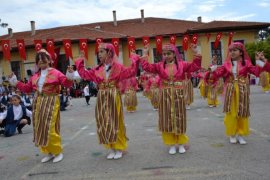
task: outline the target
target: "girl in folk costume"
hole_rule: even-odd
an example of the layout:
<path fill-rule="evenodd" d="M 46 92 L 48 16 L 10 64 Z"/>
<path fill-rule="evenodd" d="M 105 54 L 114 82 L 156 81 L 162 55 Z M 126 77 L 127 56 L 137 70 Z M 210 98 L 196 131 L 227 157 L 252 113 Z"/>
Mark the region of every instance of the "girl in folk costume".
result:
<path fill-rule="evenodd" d="M 219 86 L 219 80 L 213 77 L 213 73 L 211 72 L 204 77 L 205 87 L 205 92 L 204 97 L 207 98 L 208 106 L 212 108 L 212 107 L 216 107 L 218 104 L 218 91 L 220 87 Z M 209 67 L 210 70 L 211 68 L 213 72 L 214 71 L 216 70 L 218 66 L 217 65 L 217 56 L 215 55 L 213 55 L 212 63 Z M 222 79 L 221 77 L 220 79 Z"/>
<path fill-rule="evenodd" d="M 270 64 L 264 55 L 264 53 L 262 52 L 256 52 L 255 56 L 256 62 L 256 64 L 260 66 L 264 66 L 263 68 L 263 72 L 261 72 L 260 76 L 260 82 L 263 88 L 263 91 L 266 93 L 268 93 L 270 89 L 270 82 L 269 84 L 270 76 Z M 264 77 L 261 78 L 261 76 L 262 76 Z"/>
<path fill-rule="evenodd" d="M 249 135 L 249 126 L 248 119 L 250 115 L 249 102 L 249 94 L 250 96 L 248 74 L 250 73 L 258 76 L 261 70 L 261 68 L 257 66 L 253 66 L 243 44 L 238 42 L 235 42 L 229 46 L 228 51 L 228 56 L 226 60 L 223 65 L 219 67 L 215 70 L 211 70 L 213 74 L 213 78 L 217 79 L 221 77 L 225 78 L 226 89 L 224 107 L 223 111 L 226 113 L 224 118 L 224 122 L 226 131 L 226 135 L 230 137 L 230 143 L 237 143 L 237 141 L 241 144 L 247 144 L 243 137 Z"/>
<path fill-rule="evenodd" d="M 264 71 L 265 72 L 261 72 L 259 78 L 260 76 L 260 78 L 259 82 L 262 87 L 263 92 L 268 93 L 269 93 L 270 89 L 270 75 L 269 73 Z"/>
<path fill-rule="evenodd" d="M 263 67 L 262 71 L 266 71 L 266 72 L 270 73 L 270 64 L 269 62 L 264 55 L 264 53 L 262 52 L 256 52 L 255 56 L 256 62 L 256 64 L 260 66 L 261 67 Z"/>
<path fill-rule="evenodd" d="M 128 79 L 124 80 L 124 85 L 123 83 L 125 95 L 124 100 L 124 105 L 126 108 L 128 113 L 129 112 L 134 112 L 136 111 L 137 103 L 138 105 L 137 99 L 137 95 L 136 93 L 138 89 L 138 85 L 137 80 L 135 76 L 132 77 Z"/>
<path fill-rule="evenodd" d="M 153 110 L 158 110 L 159 102 L 159 95 L 160 81 L 160 77 L 157 75 L 153 74 L 151 78 L 149 79 L 148 83 L 148 87 L 150 87 L 150 100 L 153 107 Z"/>
<path fill-rule="evenodd" d="M 185 101 L 186 105 L 186 109 L 190 109 L 190 105 L 193 103 L 194 99 L 193 82 L 192 84 L 191 77 L 192 77 L 191 72 L 186 72 L 185 75 L 185 79 L 184 84 L 185 88 L 184 89 Z"/>
<path fill-rule="evenodd" d="M 204 97 L 207 98 L 208 106 L 212 108 L 212 107 L 216 107 L 218 104 L 218 85 L 217 87 L 218 83 L 218 78 L 217 80 L 214 76 L 213 78 L 213 73 L 211 72 L 207 74 L 206 75 L 204 79 L 205 85 L 205 92 Z"/>
<path fill-rule="evenodd" d="M 143 90 L 143 94 L 146 98 L 150 99 L 150 88 L 148 82 L 150 78 L 151 74 L 150 76 L 150 73 L 144 72 L 144 74 L 142 76 L 142 82 Z"/>
<path fill-rule="evenodd" d="M 224 86 L 224 82 L 223 78 L 219 78 L 217 81 L 217 86 L 216 84 L 217 92 L 218 95 L 223 93 Z M 218 66 L 217 63 L 217 57 L 218 59 L 217 55 L 214 54 L 212 57 L 212 65 L 211 63 L 210 67 L 215 70 Z"/>
<path fill-rule="evenodd" d="M 59 96 L 60 90 L 60 85 L 67 87 L 72 86 L 74 73 L 71 72 L 73 71 L 69 68 L 66 76 L 56 69 L 50 67 L 51 57 L 49 53 L 43 49 L 36 53 L 35 59 L 38 70 L 29 80 L 27 84 L 17 81 L 17 77 L 13 74 L 9 76 L 9 81 L 12 85 L 17 87 L 21 92 L 29 93 L 35 90 L 35 93 L 32 106 L 33 110 L 32 121 L 33 119 L 33 141 L 35 145 L 39 147 L 41 152 L 48 155 L 41 160 L 42 163 L 47 162 L 53 159 L 53 162 L 60 162 L 63 158 L 63 149 L 61 144 L 60 127 L 60 100 Z"/>
<path fill-rule="evenodd" d="M 199 81 L 198 87 L 200 91 L 200 95 L 201 97 L 205 97 L 205 86 L 204 79 L 205 73 L 205 69 L 202 68 L 199 72 L 198 71 L 197 78 L 201 79 Z"/>
<path fill-rule="evenodd" d="M 190 73 L 199 70 L 201 67 L 201 56 L 197 53 L 196 46 L 192 44 L 191 48 L 196 54 L 192 63 L 189 63 L 182 60 L 180 55 L 175 45 L 171 44 L 164 45 L 162 50 L 163 58 L 161 62 L 157 63 L 151 64 L 146 60 L 141 60 L 142 67 L 146 71 L 158 74 L 161 80 L 161 90 L 159 100 L 160 100 L 159 107 L 159 129 L 162 133 L 163 143 L 170 146 L 169 154 L 176 154 L 176 145 L 179 146 L 179 153 L 185 153 L 184 143 L 185 145 L 188 141 L 188 137 L 186 135 L 186 112 L 184 94 L 184 86 L 185 74 L 186 72 Z M 148 52 L 148 48 L 145 48 L 144 52 L 144 56 L 147 56 Z"/>
<path fill-rule="evenodd" d="M 76 60 L 76 66 L 79 74 L 83 79 L 95 82 L 99 88 L 97 99 L 95 114 L 96 115 L 97 131 L 98 136 L 100 144 L 103 144 L 106 148 L 111 149 L 111 152 L 108 154 L 107 159 L 118 159 L 122 157 L 122 153 L 127 147 L 127 140 L 125 127 L 124 120 L 122 102 L 119 90 L 118 83 L 123 80 L 131 77 L 136 75 L 138 67 L 139 56 L 135 54 L 131 53 L 132 67 L 127 68 L 118 62 L 118 59 L 113 45 L 109 43 L 100 43 L 98 50 L 98 56 L 101 63 L 95 68 L 88 70 L 84 69 L 84 59 L 80 58 Z"/>

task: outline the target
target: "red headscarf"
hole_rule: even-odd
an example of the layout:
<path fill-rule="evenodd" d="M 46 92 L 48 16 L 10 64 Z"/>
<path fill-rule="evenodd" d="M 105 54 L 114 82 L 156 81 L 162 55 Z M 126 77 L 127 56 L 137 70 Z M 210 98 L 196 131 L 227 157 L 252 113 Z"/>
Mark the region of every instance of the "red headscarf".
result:
<path fill-rule="evenodd" d="M 117 61 L 118 61 L 118 58 L 114 47 L 113 44 L 109 43 L 100 43 L 98 48 L 100 48 L 108 50 L 108 53 L 109 51 L 112 55 L 112 62 Z"/>
<path fill-rule="evenodd" d="M 165 50 L 174 52 L 176 56 L 176 60 L 178 61 L 182 61 L 182 57 L 175 45 L 171 44 L 165 44 L 164 46 L 163 44 L 162 50 Z M 164 59 L 161 60 L 166 61 Z"/>
<path fill-rule="evenodd" d="M 248 54 L 247 53 L 247 52 L 244 45 L 240 42 L 235 42 L 231 44 L 228 48 L 227 56 L 226 61 L 231 61 L 231 55 L 230 57 L 229 51 L 233 49 L 238 49 L 242 51 L 243 52 L 244 60 L 249 60 L 247 61 L 251 62 L 251 60 Z"/>

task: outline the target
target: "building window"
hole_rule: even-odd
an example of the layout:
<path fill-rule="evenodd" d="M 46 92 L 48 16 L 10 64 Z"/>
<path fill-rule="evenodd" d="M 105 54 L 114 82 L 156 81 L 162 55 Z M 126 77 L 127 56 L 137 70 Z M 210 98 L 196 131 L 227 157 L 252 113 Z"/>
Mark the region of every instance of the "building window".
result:
<path fill-rule="evenodd" d="M 12 73 L 13 71 L 16 76 L 17 76 L 18 80 L 21 80 L 21 62 L 19 61 L 11 61 L 11 67 Z"/>
<path fill-rule="evenodd" d="M 60 71 L 65 74 L 67 69 L 67 68 L 70 64 L 69 60 L 66 59 L 66 55 L 64 54 L 60 54 L 58 60 L 57 65 L 57 69 Z"/>
<path fill-rule="evenodd" d="M 137 75 L 135 76 L 140 76 L 140 75 L 143 70 L 141 66 L 141 64 L 139 64 L 138 71 L 137 70 Z M 140 56 L 144 55 L 143 54 L 143 50 L 141 49 L 137 49 L 136 51 L 136 55 L 137 54 Z"/>
<path fill-rule="evenodd" d="M 183 50 L 182 46 L 176 46 L 180 54 L 182 59 L 185 61 L 186 61 L 185 54 Z"/>
<path fill-rule="evenodd" d="M 153 48 L 153 51 L 154 63 L 160 62 L 162 59 L 162 55 L 161 54 L 157 54 L 157 52 L 156 48 Z"/>
<path fill-rule="evenodd" d="M 210 65 L 212 62 L 212 56 L 215 55 L 217 56 L 217 65 L 222 65 L 222 53 L 221 46 L 221 42 L 219 42 L 218 46 L 215 50 L 214 46 L 215 42 L 211 42 L 211 54 Z"/>

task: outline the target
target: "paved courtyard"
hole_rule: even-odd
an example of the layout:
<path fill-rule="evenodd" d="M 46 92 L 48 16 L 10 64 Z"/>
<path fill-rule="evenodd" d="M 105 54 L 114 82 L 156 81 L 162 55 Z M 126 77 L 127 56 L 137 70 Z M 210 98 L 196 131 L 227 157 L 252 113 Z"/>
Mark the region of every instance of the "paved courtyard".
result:
<path fill-rule="evenodd" d="M 96 98 L 91 98 L 89 107 L 86 104 L 84 98 L 76 99 L 72 100 L 73 106 L 65 112 L 61 112 L 61 127 L 62 141 L 64 148 L 64 157 L 63 161 L 56 163 L 49 162 L 43 164 L 39 162 L 43 156 L 32 142 L 32 127 L 28 126 L 23 129 L 23 134 L 14 136 L 9 138 L 0 137 L 0 180 L 9 180 L 28 179 L 32 180 L 41 179 L 73 180 L 80 179 L 112 179 L 116 180 L 123 179 L 155 180 L 180 179 L 210 179 L 214 180 L 221 179 L 248 179 L 253 180 L 261 179 L 270 180 L 270 94 L 266 94 L 262 93 L 261 88 L 256 86 L 251 86 L 251 111 L 250 124 L 251 134 L 246 138 L 248 145 L 230 144 L 227 137 L 224 134 L 222 103 L 216 108 L 209 108 L 205 100 L 199 97 L 197 88 L 195 91 L 195 101 L 188 112 L 188 123 L 187 134 L 190 140 L 187 146 L 188 150 L 185 154 L 168 155 L 168 147 L 163 145 L 161 135 L 157 130 L 157 121 L 158 115 L 156 111 L 153 111 L 149 101 L 138 92 L 138 100 L 139 104 L 136 112 L 130 114 L 125 112 L 125 122 L 129 139 L 129 147 L 123 158 L 118 160 L 107 160 L 105 155 L 109 152 L 97 143 L 96 126 L 94 115 Z"/>

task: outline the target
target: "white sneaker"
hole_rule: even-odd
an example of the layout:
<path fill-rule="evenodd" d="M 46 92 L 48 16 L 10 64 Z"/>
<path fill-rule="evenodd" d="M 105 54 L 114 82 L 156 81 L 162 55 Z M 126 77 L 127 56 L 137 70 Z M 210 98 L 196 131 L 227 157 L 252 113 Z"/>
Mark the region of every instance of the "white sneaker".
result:
<path fill-rule="evenodd" d="M 44 163 L 48 162 L 49 161 L 55 157 L 51 154 L 48 154 L 48 155 L 43 158 L 42 158 L 41 162 Z"/>
<path fill-rule="evenodd" d="M 191 109 L 189 105 L 187 105 L 186 108 L 188 110 L 190 110 Z"/>
<path fill-rule="evenodd" d="M 115 155 L 115 151 L 114 150 L 107 155 L 107 159 L 113 159 Z"/>
<path fill-rule="evenodd" d="M 169 150 L 169 154 L 174 155 L 172 154 L 176 154 L 176 147 L 175 146 L 171 146 Z"/>
<path fill-rule="evenodd" d="M 184 149 L 184 145 L 179 145 L 179 153 L 182 154 L 186 152 L 185 147 Z"/>
<path fill-rule="evenodd" d="M 242 136 L 238 136 L 237 139 L 240 144 L 243 145 L 247 144 L 247 143 L 243 138 Z"/>
<path fill-rule="evenodd" d="M 211 108 L 215 107 L 213 105 L 209 105 L 210 109 Z"/>
<path fill-rule="evenodd" d="M 54 157 L 53 162 L 54 163 L 55 163 L 59 162 L 63 160 L 63 154 L 61 153 L 59 154 L 58 155 Z"/>
<path fill-rule="evenodd" d="M 122 151 L 116 151 L 114 158 L 113 156 L 114 159 L 118 159 L 122 158 Z"/>
<path fill-rule="evenodd" d="M 235 136 L 230 136 L 230 143 L 233 144 L 237 143 L 237 140 Z"/>

